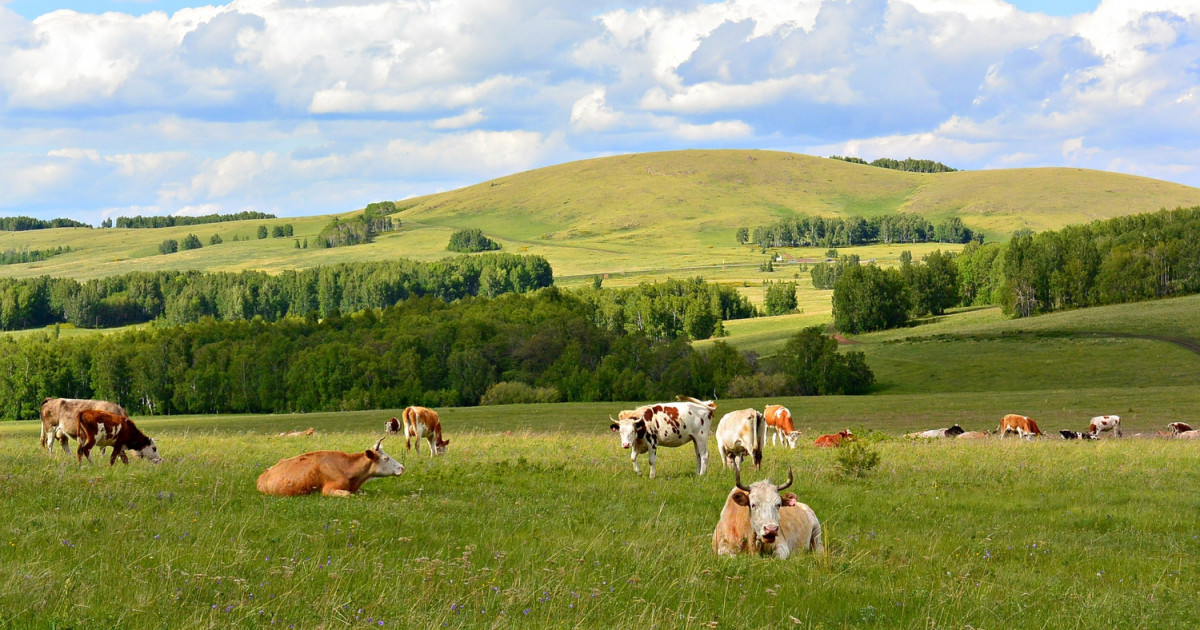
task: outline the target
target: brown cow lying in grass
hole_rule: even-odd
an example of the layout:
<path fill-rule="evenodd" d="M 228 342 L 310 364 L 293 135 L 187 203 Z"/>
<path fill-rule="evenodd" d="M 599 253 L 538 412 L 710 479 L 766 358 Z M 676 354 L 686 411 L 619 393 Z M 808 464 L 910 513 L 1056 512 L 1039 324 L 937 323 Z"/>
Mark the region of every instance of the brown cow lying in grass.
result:
<path fill-rule="evenodd" d="M 789 466 L 787 483 L 777 486 L 767 479 L 745 486 L 740 479 L 740 469 L 735 468 L 735 486 L 730 492 L 713 535 L 712 546 L 718 555 L 735 555 L 741 553 L 756 553 L 786 559 L 795 549 L 808 549 L 819 553 L 823 548 L 821 525 L 810 506 L 798 502 L 795 493 L 779 493 L 793 483 L 792 471 Z"/>
<path fill-rule="evenodd" d="M 814 445 L 818 447 L 840 447 L 844 442 L 853 441 L 856 439 L 850 429 L 847 429 L 835 434 L 822 435 L 814 440 Z"/>
<path fill-rule="evenodd" d="M 296 496 L 318 491 L 327 496 L 348 496 L 358 491 L 365 482 L 371 478 L 401 475 L 406 468 L 382 450 L 381 445 L 384 438 L 380 438 L 374 446 L 362 453 L 349 453 L 337 451 L 317 451 L 282 460 L 262 473 L 257 481 L 257 489 L 264 494 L 283 496 Z"/>

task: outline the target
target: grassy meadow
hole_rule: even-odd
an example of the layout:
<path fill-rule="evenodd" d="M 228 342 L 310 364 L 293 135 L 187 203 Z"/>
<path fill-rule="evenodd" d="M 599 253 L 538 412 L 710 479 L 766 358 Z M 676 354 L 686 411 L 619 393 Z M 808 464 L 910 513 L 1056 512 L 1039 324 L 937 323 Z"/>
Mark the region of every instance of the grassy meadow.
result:
<path fill-rule="evenodd" d="M 1193 627 L 1200 613 L 1197 555 L 1200 551 L 1200 451 L 1193 442 L 1130 438 L 1089 443 L 1003 441 L 914 443 L 886 436 L 961 419 L 968 428 L 990 428 L 1015 399 L 1046 428 L 1117 401 L 1137 409 L 1126 431 L 1147 430 L 1190 417 L 1200 400 L 1196 387 L 1011 394 L 939 394 L 786 400 L 807 438 L 795 451 L 768 445 L 763 471 L 747 476 L 782 481 L 792 465 L 797 496 L 814 508 L 825 530 L 826 554 L 800 553 L 785 561 L 757 557 L 719 558 L 711 552 L 711 534 L 732 481 L 710 442 L 710 474 L 696 478 L 691 447 L 660 450 L 658 479 L 635 475 L 606 420 L 622 403 L 511 406 L 444 410 L 449 455 L 434 460 L 390 437 L 383 446 L 408 467 L 402 477 L 371 481 L 352 499 L 259 496 L 254 479 L 273 462 L 312 449 L 360 450 L 373 444 L 393 410 L 336 414 L 141 419 L 140 425 L 159 442 L 164 464 L 82 465 L 40 452 L 34 422 L 0 425 L 0 455 L 8 464 L 0 496 L 0 627 L 583 627 L 587 628 L 964 627 Z M 833 452 L 808 446 L 810 437 L 850 425 L 881 453 L 881 465 L 862 479 L 841 475 Z M 314 437 L 282 438 L 274 433 L 312 426 Z M 728 400 L 722 410 L 761 405 L 759 400 Z"/>

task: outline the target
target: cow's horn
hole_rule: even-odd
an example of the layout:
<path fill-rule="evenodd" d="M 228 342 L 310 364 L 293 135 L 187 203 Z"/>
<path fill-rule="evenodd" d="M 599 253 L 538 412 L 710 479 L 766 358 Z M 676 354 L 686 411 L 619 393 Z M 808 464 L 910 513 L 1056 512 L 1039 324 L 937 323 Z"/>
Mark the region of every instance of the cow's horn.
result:
<path fill-rule="evenodd" d="M 750 488 L 746 486 L 741 482 L 740 477 L 740 466 L 736 464 L 734 465 L 735 472 L 735 484 L 737 488 L 748 493 L 750 492 Z"/>
<path fill-rule="evenodd" d="M 782 491 L 788 488 L 793 482 L 793 474 L 791 466 L 789 466 L 788 471 L 788 480 L 784 485 L 777 486 L 777 491 Z"/>
<path fill-rule="evenodd" d="M 381 447 L 381 444 L 385 437 L 384 438 L 380 438 L 376 443 L 372 450 L 379 451 Z"/>

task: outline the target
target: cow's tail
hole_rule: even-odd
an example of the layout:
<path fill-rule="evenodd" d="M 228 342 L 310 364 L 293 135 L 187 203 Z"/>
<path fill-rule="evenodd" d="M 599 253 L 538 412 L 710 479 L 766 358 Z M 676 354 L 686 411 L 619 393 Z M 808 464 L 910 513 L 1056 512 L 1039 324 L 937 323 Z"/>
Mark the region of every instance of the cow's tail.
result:
<path fill-rule="evenodd" d="M 823 531 L 819 521 L 814 521 L 814 526 L 811 533 L 809 543 L 810 550 L 815 553 L 823 552 L 824 548 L 822 535 Z"/>
<path fill-rule="evenodd" d="M 755 411 L 754 433 L 753 437 L 754 441 L 754 448 L 753 457 L 756 468 L 761 466 L 761 462 L 765 445 L 766 431 L 766 423 L 765 416 L 762 412 Z"/>
<path fill-rule="evenodd" d="M 46 429 L 44 420 L 41 425 L 40 434 L 40 444 L 43 450 L 47 450 L 46 433 Z"/>

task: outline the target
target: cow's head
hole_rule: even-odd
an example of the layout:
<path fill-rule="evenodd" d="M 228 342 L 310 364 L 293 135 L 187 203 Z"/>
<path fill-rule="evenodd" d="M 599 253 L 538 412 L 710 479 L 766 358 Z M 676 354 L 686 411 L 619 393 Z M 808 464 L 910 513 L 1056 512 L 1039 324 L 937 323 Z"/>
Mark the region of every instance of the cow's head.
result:
<path fill-rule="evenodd" d="M 158 452 L 155 440 L 151 439 L 147 445 L 140 449 L 133 451 L 142 458 L 147 460 L 155 464 L 161 463 L 162 460 Z"/>
<path fill-rule="evenodd" d="M 840 435 L 844 441 L 852 441 L 856 440 L 855 436 L 850 429 L 845 429 L 847 430 L 840 431 L 838 435 Z"/>
<path fill-rule="evenodd" d="M 384 438 L 380 438 L 372 449 L 365 450 L 365 454 L 370 461 L 374 464 L 371 477 L 400 476 L 405 470 L 405 466 L 392 458 L 382 449 L 381 444 Z"/>
<path fill-rule="evenodd" d="M 645 424 L 645 418 L 634 411 L 622 411 L 616 420 L 610 417 L 611 422 L 610 430 L 619 434 L 621 438 L 622 447 L 626 449 L 631 448 L 635 441 L 640 437 L 644 436 L 646 431 Z"/>
<path fill-rule="evenodd" d="M 450 442 L 449 440 L 443 440 L 437 439 L 435 446 L 435 451 L 437 455 L 444 455 L 446 451 L 446 448 Z"/>
<path fill-rule="evenodd" d="M 797 498 L 794 493 L 780 493 L 793 483 L 792 467 L 788 468 L 788 481 L 784 484 L 777 486 L 767 479 L 747 486 L 740 481 L 740 468 L 735 467 L 735 475 L 736 491 L 731 495 L 734 502 L 741 506 L 749 508 L 751 529 L 757 543 L 761 543 L 764 552 L 772 548 L 779 533 L 780 523 L 780 509 L 797 506 Z"/>
<path fill-rule="evenodd" d="M 945 430 L 945 437 L 954 437 L 962 434 L 966 431 L 962 427 L 956 424 Z"/>
<path fill-rule="evenodd" d="M 796 431 L 786 432 L 783 437 L 789 448 L 795 449 L 801 432 L 797 430 Z"/>
<path fill-rule="evenodd" d="M 391 434 L 395 434 L 400 432 L 400 423 L 396 417 L 391 418 L 385 422 L 385 432 Z"/>

